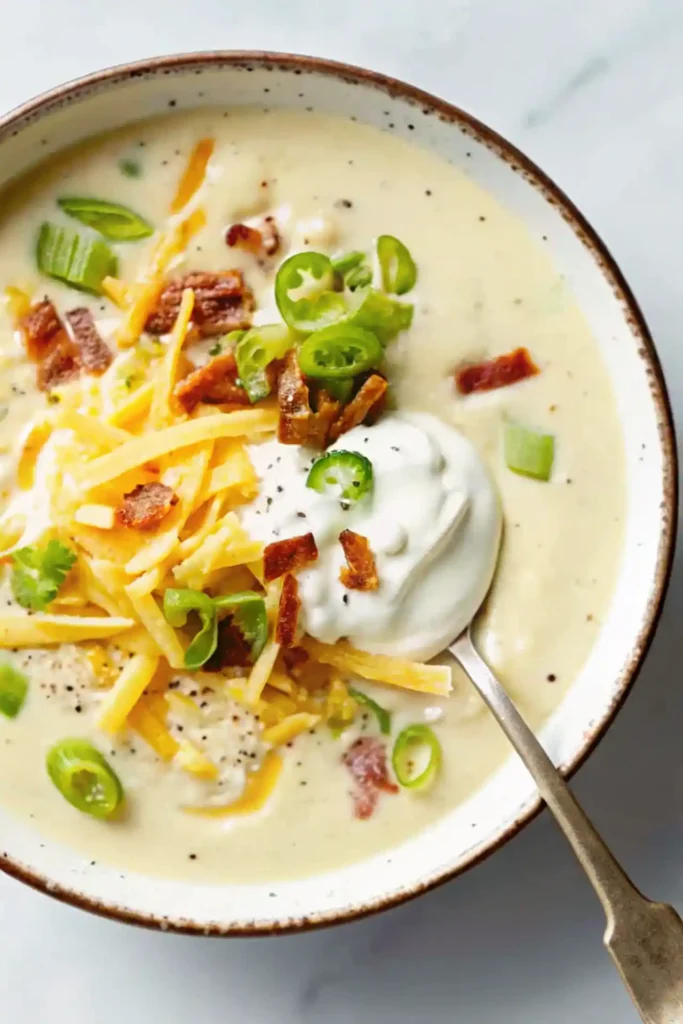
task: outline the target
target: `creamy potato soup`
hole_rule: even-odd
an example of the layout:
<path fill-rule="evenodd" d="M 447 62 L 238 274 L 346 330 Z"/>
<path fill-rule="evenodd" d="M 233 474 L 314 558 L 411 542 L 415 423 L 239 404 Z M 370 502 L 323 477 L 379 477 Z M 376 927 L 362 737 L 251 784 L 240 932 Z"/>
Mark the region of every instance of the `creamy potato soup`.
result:
<path fill-rule="evenodd" d="M 71 150 L 7 189 L 0 208 L 1 374 L 0 798 L 3 806 L 91 860 L 158 875 L 218 882 L 272 881 L 324 871 L 393 847 L 462 803 L 490 777 L 510 751 L 464 675 L 440 652 L 464 627 L 494 581 L 476 630 L 479 647 L 533 726 L 539 726 L 563 697 L 591 650 L 608 607 L 620 556 L 624 499 L 621 435 L 600 351 L 543 244 L 459 169 L 386 133 L 315 113 L 205 110 L 142 123 Z"/>

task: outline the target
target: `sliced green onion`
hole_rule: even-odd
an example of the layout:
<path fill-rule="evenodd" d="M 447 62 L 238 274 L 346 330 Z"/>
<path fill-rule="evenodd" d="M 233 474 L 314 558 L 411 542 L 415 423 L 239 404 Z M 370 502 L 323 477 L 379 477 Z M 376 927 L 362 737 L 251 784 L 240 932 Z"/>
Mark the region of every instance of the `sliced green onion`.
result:
<path fill-rule="evenodd" d="M 441 766 L 442 754 L 440 743 L 432 729 L 428 725 L 414 724 L 401 731 L 394 744 L 392 755 L 392 764 L 395 775 L 400 785 L 406 788 L 423 789 L 433 782 Z"/>
<path fill-rule="evenodd" d="M 349 500 L 357 500 L 371 492 L 373 485 L 373 470 L 371 461 L 359 452 L 340 450 L 336 450 L 327 453 L 315 461 L 307 476 L 306 486 L 320 493 Z"/>
<path fill-rule="evenodd" d="M 504 456 L 507 467 L 514 472 L 541 481 L 548 481 L 551 476 L 554 459 L 554 436 L 531 430 L 517 424 L 506 424 L 504 436 Z"/>
<path fill-rule="evenodd" d="M 298 362 L 301 370 L 305 375 L 315 378 L 346 379 L 377 366 L 381 362 L 383 355 L 382 347 L 376 336 L 367 330 L 347 324 L 338 324 L 319 330 L 312 334 L 303 342 L 298 352 Z"/>
<path fill-rule="evenodd" d="M 401 331 L 410 327 L 413 318 L 414 308 L 412 304 L 400 302 L 378 291 L 369 289 L 363 296 L 359 306 L 351 315 L 349 322 L 364 329 L 372 331 L 380 340 L 384 344 L 390 341 Z"/>
<path fill-rule="evenodd" d="M 334 271 L 344 276 L 350 271 L 361 265 L 366 259 L 365 252 L 354 250 L 331 259 L 331 264 Z"/>
<path fill-rule="evenodd" d="M 252 657 L 255 661 L 261 653 L 266 643 L 268 635 L 268 622 L 265 602 L 262 596 L 253 591 L 245 591 L 216 597 L 212 600 L 218 612 L 227 611 L 231 613 L 233 622 L 239 627 L 245 639 L 251 646 Z"/>
<path fill-rule="evenodd" d="M 301 252 L 289 257 L 278 269 L 275 282 L 275 299 L 282 318 L 291 329 L 304 333 L 308 333 L 345 319 L 348 314 L 347 301 L 342 293 L 334 291 L 334 269 L 328 256 L 316 252 Z"/>
<path fill-rule="evenodd" d="M 367 707 L 373 712 L 377 719 L 382 734 L 386 735 L 390 735 L 391 731 L 391 713 L 380 705 L 369 696 L 353 687 L 349 687 L 348 692 L 358 703 Z"/>
<path fill-rule="evenodd" d="M 417 269 L 414 261 L 407 247 L 396 237 L 389 235 L 380 235 L 377 240 L 377 254 L 380 266 L 383 287 L 385 291 L 401 295 L 411 290 L 415 285 L 417 278 Z"/>
<path fill-rule="evenodd" d="M 348 272 L 345 276 L 344 281 L 347 288 L 352 291 L 369 286 L 371 284 L 373 276 L 372 270 L 369 265 L 363 264 Z"/>
<path fill-rule="evenodd" d="M 175 629 L 186 625 L 188 614 L 193 611 L 200 617 L 201 627 L 186 650 L 184 659 L 185 667 L 193 671 L 199 669 L 211 656 L 217 648 L 217 627 L 216 608 L 212 599 L 200 591 L 189 589 L 179 589 L 169 588 L 164 592 L 163 609 L 166 620 Z"/>
<path fill-rule="evenodd" d="M 87 197 L 65 197 L 57 200 L 58 204 L 65 213 L 113 241 L 133 241 L 148 237 L 153 233 L 154 229 L 151 224 L 134 211 L 123 205 L 105 200 Z"/>
<path fill-rule="evenodd" d="M 45 221 L 41 226 L 37 242 L 36 256 L 38 269 L 43 273 L 77 289 L 92 292 L 97 294 L 101 293 L 101 283 L 105 276 L 116 276 L 118 263 L 116 255 L 103 240 L 84 236 L 73 230 Z"/>
<path fill-rule="evenodd" d="M 61 740 L 47 752 L 46 765 L 49 776 L 54 784 L 67 801 L 80 811 L 101 819 L 110 818 L 122 804 L 124 797 L 123 787 L 118 777 L 99 750 L 85 740 L 74 738 Z"/>
<path fill-rule="evenodd" d="M 0 712 L 9 718 L 15 718 L 23 706 L 28 692 L 28 678 L 13 666 L 4 662 L 0 667 Z"/>
<path fill-rule="evenodd" d="M 252 403 L 259 401 L 270 393 L 271 387 L 266 371 L 268 366 L 276 359 L 283 357 L 292 344 L 290 333 L 286 326 L 279 324 L 271 324 L 252 328 L 236 339 L 235 356 L 240 379 Z M 238 332 L 232 332 L 227 341 Z"/>

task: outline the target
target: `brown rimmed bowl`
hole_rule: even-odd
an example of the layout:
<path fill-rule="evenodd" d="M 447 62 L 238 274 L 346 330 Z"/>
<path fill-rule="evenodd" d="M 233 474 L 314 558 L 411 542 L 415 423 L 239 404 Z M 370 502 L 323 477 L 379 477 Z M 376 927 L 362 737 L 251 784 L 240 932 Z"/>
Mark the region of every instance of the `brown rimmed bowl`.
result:
<path fill-rule="evenodd" d="M 664 599 L 673 558 L 677 512 L 677 468 L 672 416 L 657 354 L 642 315 L 620 271 L 601 240 L 560 189 L 512 145 L 462 110 L 410 85 L 364 69 L 311 57 L 266 52 L 209 52 L 155 58 L 98 72 L 33 99 L 0 120 L 3 184 L 52 154 L 91 135 L 169 110 L 219 105 L 300 108 L 346 116 L 399 134 L 459 166 L 523 221 L 529 231 L 540 239 L 567 280 L 599 344 L 615 393 L 626 453 L 627 509 L 623 560 L 610 610 L 586 666 L 542 732 L 545 747 L 565 774 L 571 774 L 589 754 L 615 716 L 636 677 L 654 633 Z M 309 879 L 272 885 L 210 885 L 154 879 L 89 862 L 73 851 L 44 839 L 29 823 L 16 820 L 0 808 L 1 867 L 12 876 L 69 903 L 123 921 L 187 933 L 225 935 L 275 934 L 353 919 L 395 905 L 456 876 L 502 846 L 538 813 L 541 801 L 518 760 L 512 758 L 468 802 L 398 848 L 361 863 Z"/>

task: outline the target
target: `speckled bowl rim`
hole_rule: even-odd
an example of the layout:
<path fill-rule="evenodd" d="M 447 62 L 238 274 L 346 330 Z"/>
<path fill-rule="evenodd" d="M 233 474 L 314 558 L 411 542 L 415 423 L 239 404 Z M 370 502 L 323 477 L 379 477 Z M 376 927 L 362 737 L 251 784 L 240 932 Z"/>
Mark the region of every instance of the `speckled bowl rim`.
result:
<path fill-rule="evenodd" d="M 634 683 L 655 634 L 673 568 L 678 513 L 678 467 L 673 416 L 659 357 L 638 303 L 611 254 L 595 230 L 556 183 L 510 142 L 461 108 L 396 78 L 349 64 L 311 56 L 267 51 L 200 51 L 151 58 L 115 66 L 75 79 L 32 99 L 0 118 L 0 141 L 53 110 L 85 96 L 126 81 L 221 66 L 322 74 L 353 84 L 363 84 L 434 113 L 443 121 L 457 124 L 458 128 L 492 151 L 537 190 L 557 210 L 591 254 L 622 307 L 627 322 L 640 344 L 638 353 L 645 365 L 657 414 L 663 464 L 661 532 L 654 585 L 640 629 L 616 684 L 613 700 L 600 720 L 586 734 L 581 748 L 561 770 L 566 779 L 574 774 L 594 749 L 621 708 Z M 186 919 L 158 918 L 89 898 L 22 867 L 5 853 L 0 853 L 0 869 L 16 879 L 63 902 L 113 920 L 175 933 L 223 936 L 252 936 L 279 935 L 352 921 L 400 905 L 452 879 L 489 857 L 536 817 L 544 804 L 539 797 L 522 815 L 467 860 L 427 882 L 346 910 L 264 924 L 207 927 Z"/>

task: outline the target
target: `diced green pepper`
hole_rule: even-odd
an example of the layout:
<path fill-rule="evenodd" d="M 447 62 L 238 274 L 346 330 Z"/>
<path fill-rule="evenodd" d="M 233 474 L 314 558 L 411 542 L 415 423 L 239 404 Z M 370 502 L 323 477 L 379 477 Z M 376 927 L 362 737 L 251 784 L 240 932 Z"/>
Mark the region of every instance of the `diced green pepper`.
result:
<path fill-rule="evenodd" d="M 45 221 L 41 226 L 37 241 L 36 256 L 38 269 L 47 276 L 55 278 L 76 289 L 100 294 L 103 277 L 116 275 L 118 263 L 116 255 L 105 242 L 99 239 L 80 235 L 78 232 Z"/>
<path fill-rule="evenodd" d="M 410 304 L 400 302 L 378 291 L 370 289 L 364 293 L 360 304 L 350 317 L 349 323 L 373 332 L 383 344 L 388 343 L 401 331 L 410 327 L 413 317 L 414 307 Z"/>
<path fill-rule="evenodd" d="M 184 660 L 185 666 L 192 671 L 199 669 L 211 656 L 217 648 L 217 627 L 216 608 L 213 600 L 200 591 L 189 589 L 179 589 L 169 588 L 164 592 L 163 605 L 164 615 L 169 624 L 175 628 L 185 627 L 189 613 L 193 611 L 200 617 L 201 627 L 186 650 Z"/>
<path fill-rule="evenodd" d="M 9 718 L 15 718 L 23 707 L 28 690 L 28 677 L 8 663 L 0 664 L 0 712 Z"/>
<path fill-rule="evenodd" d="M 554 459 L 554 436 L 531 430 L 517 424 L 507 424 L 504 433 L 504 454 L 507 467 L 514 472 L 541 481 L 548 481 L 551 477 Z"/>
<path fill-rule="evenodd" d="M 217 610 L 231 612 L 233 621 L 240 629 L 245 639 L 251 646 L 251 652 L 254 662 L 258 657 L 264 648 L 268 635 L 268 624 L 267 613 L 264 598 L 252 590 L 214 597 L 213 601 Z"/>
<path fill-rule="evenodd" d="M 266 371 L 269 364 L 283 356 L 292 345 L 290 332 L 283 324 L 271 324 L 252 328 L 237 339 L 235 355 L 239 376 L 252 404 L 269 395 L 271 388 Z"/>

